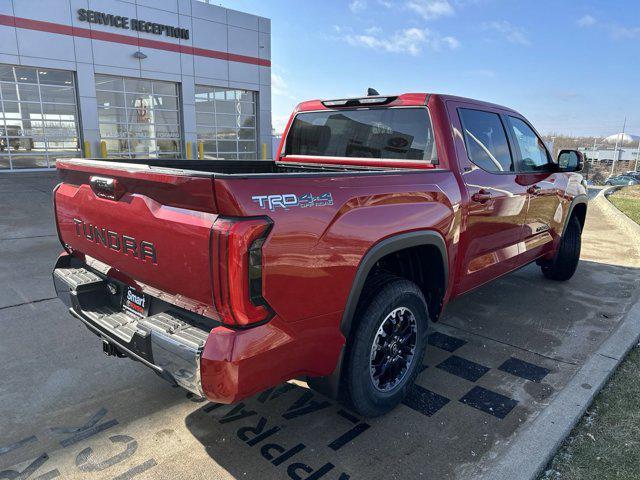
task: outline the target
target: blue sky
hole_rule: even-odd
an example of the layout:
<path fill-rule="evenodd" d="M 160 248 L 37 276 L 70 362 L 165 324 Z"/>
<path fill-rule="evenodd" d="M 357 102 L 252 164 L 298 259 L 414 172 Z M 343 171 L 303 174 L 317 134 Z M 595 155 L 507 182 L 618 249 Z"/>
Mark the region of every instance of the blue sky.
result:
<path fill-rule="evenodd" d="M 638 0 L 581 2 L 573 1 L 440 0 L 270 0 L 219 1 L 223 6 L 272 18 L 272 106 L 275 128 L 281 128 L 295 105 L 302 100 L 360 95 L 371 85 L 382 93 L 441 92 L 481 99 L 512 107 L 527 116 L 542 133 L 554 132 L 577 135 L 609 135 L 620 131 L 626 114 L 628 132 L 640 135 L 640 4 Z"/>

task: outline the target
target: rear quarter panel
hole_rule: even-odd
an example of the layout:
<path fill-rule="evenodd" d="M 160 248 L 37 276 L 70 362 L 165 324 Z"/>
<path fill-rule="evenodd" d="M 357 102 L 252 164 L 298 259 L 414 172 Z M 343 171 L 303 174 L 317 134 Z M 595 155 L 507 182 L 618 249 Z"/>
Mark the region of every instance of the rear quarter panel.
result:
<path fill-rule="evenodd" d="M 290 175 L 266 180 L 254 178 L 216 180 L 216 197 L 221 211 L 228 215 L 248 216 L 267 215 L 275 222 L 263 249 L 264 275 L 264 297 L 281 318 L 288 322 L 343 311 L 359 264 L 366 252 L 379 241 L 396 234 L 419 230 L 434 230 L 441 234 L 449 246 L 455 246 L 458 240 L 460 195 L 458 186 L 452 172 L 433 170 L 426 172 L 402 172 L 355 176 L 315 176 L 296 177 Z M 263 195 L 287 194 L 320 196 L 331 193 L 333 204 L 324 206 L 263 208 L 251 197 Z M 450 252 L 449 263 L 453 256 Z"/>

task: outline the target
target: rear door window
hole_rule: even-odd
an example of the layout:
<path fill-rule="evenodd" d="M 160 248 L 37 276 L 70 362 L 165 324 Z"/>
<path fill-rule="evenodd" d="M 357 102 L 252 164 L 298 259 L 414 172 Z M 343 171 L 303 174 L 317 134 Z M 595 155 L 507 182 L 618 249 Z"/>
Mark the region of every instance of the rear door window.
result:
<path fill-rule="evenodd" d="M 424 160 L 431 163 L 437 163 L 437 154 L 431 122 L 426 108 L 374 108 L 370 109 L 347 109 L 336 111 L 306 112 L 298 114 L 295 118 L 288 134 L 285 155 L 296 155 L 336 157 L 347 157 L 410 160 Z"/>
<path fill-rule="evenodd" d="M 542 141 L 527 123 L 518 118 L 510 116 L 511 129 L 519 149 L 521 158 L 519 170 L 523 172 L 539 172 L 549 170 L 551 163 L 551 159 Z"/>
<path fill-rule="evenodd" d="M 514 165 L 505 130 L 499 115 L 495 113 L 472 109 L 460 108 L 459 114 L 463 128 L 465 144 L 469 158 L 473 163 L 484 170 L 494 173 L 514 172 Z"/>

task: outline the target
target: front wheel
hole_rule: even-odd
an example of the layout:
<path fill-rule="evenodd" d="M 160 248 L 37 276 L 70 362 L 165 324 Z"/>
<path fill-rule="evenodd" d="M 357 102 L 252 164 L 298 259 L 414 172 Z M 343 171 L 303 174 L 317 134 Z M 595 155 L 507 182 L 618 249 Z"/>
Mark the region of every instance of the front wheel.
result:
<path fill-rule="evenodd" d="M 548 278 L 553 280 L 564 281 L 570 279 L 575 272 L 578 265 L 581 248 L 581 237 L 582 227 L 576 216 L 572 215 L 569 221 L 555 256 L 552 260 L 548 260 L 541 262 L 542 273 Z"/>
<path fill-rule="evenodd" d="M 393 277 L 372 292 L 365 292 L 365 302 L 359 306 L 354 319 L 356 325 L 347 359 L 345 378 L 348 400 L 353 408 L 362 416 L 373 417 L 381 415 L 391 410 L 403 400 L 414 381 L 424 356 L 429 318 L 427 304 L 421 291 L 416 284 L 405 279 Z M 372 282 L 379 286 L 381 282 Z"/>

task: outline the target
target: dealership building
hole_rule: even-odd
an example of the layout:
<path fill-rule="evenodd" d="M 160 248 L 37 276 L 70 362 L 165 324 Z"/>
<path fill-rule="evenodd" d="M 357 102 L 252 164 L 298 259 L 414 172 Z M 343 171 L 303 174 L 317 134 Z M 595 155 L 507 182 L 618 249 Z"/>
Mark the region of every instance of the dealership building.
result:
<path fill-rule="evenodd" d="M 271 158 L 270 19 L 193 0 L 1 0 L 0 8 L 0 172 L 53 168 L 56 158 L 78 156 L 130 159 L 141 158 L 238 159 Z"/>

